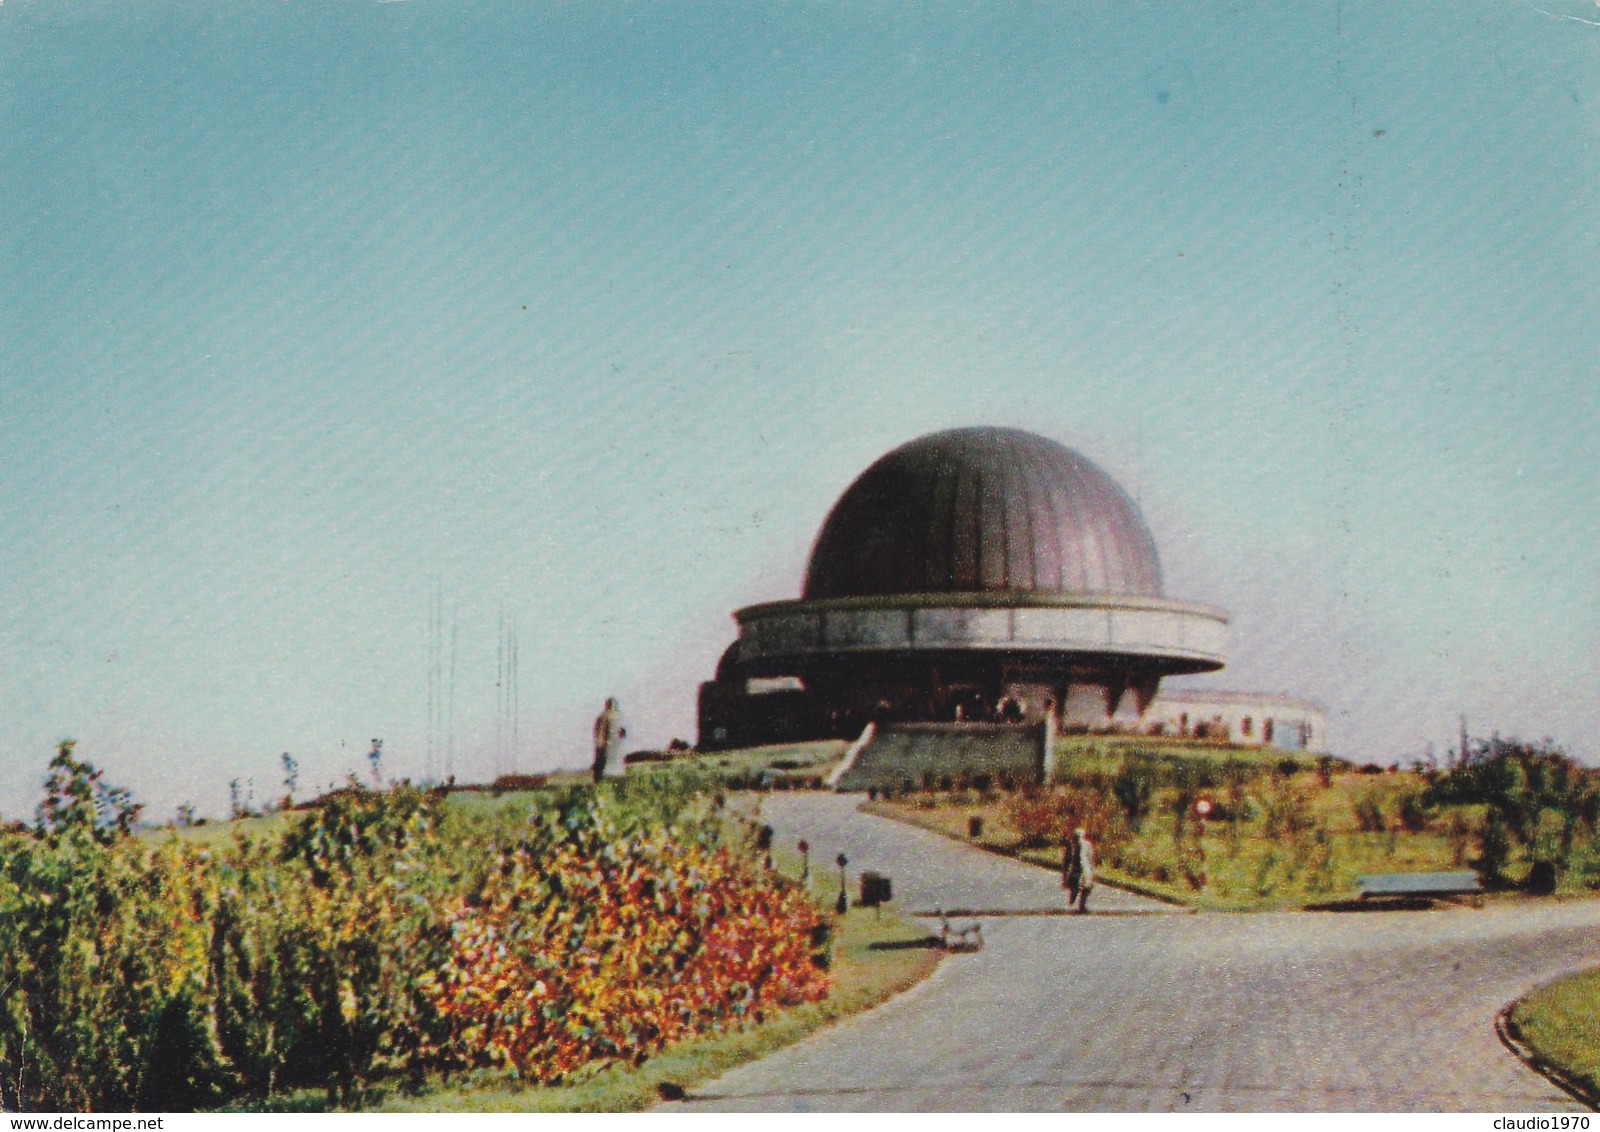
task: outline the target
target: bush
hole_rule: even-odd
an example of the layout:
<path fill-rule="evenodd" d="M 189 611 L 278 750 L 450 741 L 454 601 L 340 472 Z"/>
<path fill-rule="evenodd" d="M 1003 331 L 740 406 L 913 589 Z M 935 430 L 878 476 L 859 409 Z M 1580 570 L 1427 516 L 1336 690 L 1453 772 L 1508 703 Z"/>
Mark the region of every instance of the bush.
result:
<path fill-rule="evenodd" d="M 1491 808 L 1487 813 L 1480 835 L 1480 857 L 1473 863 L 1489 886 L 1503 886 L 1506 882 L 1505 869 L 1510 857 L 1511 841 L 1506 825 L 1498 810 Z"/>
<path fill-rule="evenodd" d="M 543 774 L 518 774 L 499 775 L 490 786 L 491 793 L 497 796 L 506 793 L 532 791 L 542 789 L 547 785 L 550 776 Z M 633 755 L 629 754 L 628 761 L 633 761 Z"/>
<path fill-rule="evenodd" d="M 1265 816 L 1264 832 L 1269 839 L 1285 842 L 1294 842 L 1311 827 L 1311 815 L 1310 800 L 1304 788 L 1286 778 L 1278 778 L 1264 803 Z"/>
<path fill-rule="evenodd" d="M 1006 822 L 1017 832 L 1020 848 L 1037 848 L 1052 844 L 1060 844 L 1066 835 L 1064 820 L 1057 810 L 1051 792 L 1044 790 L 1027 790 L 1007 798 L 1005 808 Z"/>
<path fill-rule="evenodd" d="M 1600 797 L 1593 772 L 1582 768 L 1549 741 L 1536 745 L 1495 737 L 1487 741 L 1470 742 L 1458 763 L 1447 772 L 1435 776 L 1420 800 L 1422 805 L 1483 804 L 1487 810 L 1481 840 L 1483 872 L 1497 884 L 1506 883 L 1505 870 L 1514 847 L 1521 845 L 1532 862 L 1569 863 L 1580 830 L 1593 831 L 1596 816 L 1600 816 Z"/>
<path fill-rule="evenodd" d="M 1019 848 L 1036 848 L 1063 844 L 1074 829 L 1082 827 L 1104 854 L 1112 853 L 1127 838 L 1115 804 L 1103 794 L 1085 788 L 1068 786 L 1050 789 L 1036 789 L 1015 795 L 1008 800 L 1005 811 L 1006 821 L 1019 834 Z"/>
<path fill-rule="evenodd" d="M 1312 849 L 1308 887 L 1311 892 L 1322 893 L 1330 891 L 1335 885 L 1335 860 L 1336 856 L 1334 842 L 1325 826 L 1319 825 L 1312 832 Z"/>
<path fill-rule="evenodd" d="M 1356 800 L 1353 805 L 1358 828 L 1361 832 L 1374 833 L 1381 832 L 1386 828 L 1387 822 L 1383 812 L 1380 797 L 1376 792 L 1371 792 Z"/>
<path fill-rule="evenodd" d="M 719 844 L 723 821 L 693 775 L 655 774 L 649 780 L 543 793 L 531 808 L 509 804 L 492 811 L 446 812 L 442 794 L 402 786 L 375 793 L 352 783 L 294 821 L 286 832 L 202 848 L 177 836 L 155 845 L 127 836 L 115 806 L 94 808 L 99 774 L 63 745 L 37 829 L 0 840 L 0 1105 L 13 1110 L 182 1110 L 299 1087 L 326 1087 L 335 1102 L 355 1101 L 368 1082 L 389 1076 L 415 1082 L 430 1069 L 504 1063 L 539 1081 L 656 1047 L 678 1034 L 738 1023 L 773 1005 L 820 995 L 827 985 L 815 961 L 819 916 L 795 889 L 741 862 Z M 492 997 L 503 1014 L 544 1021 L 507 1028 L 483 1006 Z M 490 1035 L 513 1034 L 497 1062 Z M 665 1013 L 637 1022 L 658 994 Z"/>
<path fill-rule="evenodd" d="M 1155 784 L 1154 776 L 1148 768 L 1130 761 L 1123 766 L 1111 783 L 1111 792 L 1122 809 L 1126 822 L 1130 829 L 1136 832 L 1141 828 L 1143 820 L 1149 813 Z"/>
<path fill-rule="evenodd" d="M 1400 800 L 1399 817 L 1400 824 L 1408 833 L 1419 834 L 1427 831 L 1430 821 L 1430 815 L 1424 801 L 1424 792 L 1419 790 L 1409 790 L 1402 795 Z"/>
<path fill-rule="evenodd" d="M 447 1064 L 508 1066 L 534 1081 L 553 1082 L 618 1061 L 639 1063 L 661 1046 L 730 1021 L 758 1019 L 769 1009 L 822 998 L 828 978 L 814 959 L 812 941 L 822 918 L 798 888 L 765 886 L 722 850 L 687 849 L 660 839 L 615 843 L 596 827 L 565 841 L 552 855 L 513 850 L 484 891 L 452 906 L 450 958 L 437 976 L 425 976 L 425 986 L 451 1031 L 437 1055 Z"/>

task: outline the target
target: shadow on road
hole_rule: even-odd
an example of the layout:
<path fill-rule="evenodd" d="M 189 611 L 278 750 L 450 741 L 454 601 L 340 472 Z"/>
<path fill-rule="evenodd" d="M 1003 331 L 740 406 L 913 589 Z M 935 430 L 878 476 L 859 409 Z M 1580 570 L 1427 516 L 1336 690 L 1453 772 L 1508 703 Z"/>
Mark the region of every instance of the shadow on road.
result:
<path fill-rule="evenodd" d="M 913 940 L 889 941 L 876 942 L 869 945 L 869 950 L 876 951 L 911 949 L 940 949 L 943 945 L 941 938 L 935 934 Z"/>
<path fill-rule="evenodd" d="M 1073 919 L 1142 918 L 1196 912 L 1193 908 L 1173 909 L 1163 907 L 1156 909 L 1117 909 L 1097 910 L 1080 913 L 1069 909 L 1009 909 L 953 908 L 941 910 L 946 917 L 982 918 L 1069 918 Z M 937 918 L 942 914 L 940 909 L 920 911 L 910 911 L 902 914 L 915 918 Z"/>
<path fill-rule="evenodd" d="M 1334 901 L 1306 905 L 1304 910 L 1310 912 L 1327 912 L 1364 913 L 1399 911 L 1426 911 L 1440 908 L 1481 907 L 1445 898 L 1413 897 L 1397 897 L 1378 901 L 1365 901 L 1358 899 Z"/>

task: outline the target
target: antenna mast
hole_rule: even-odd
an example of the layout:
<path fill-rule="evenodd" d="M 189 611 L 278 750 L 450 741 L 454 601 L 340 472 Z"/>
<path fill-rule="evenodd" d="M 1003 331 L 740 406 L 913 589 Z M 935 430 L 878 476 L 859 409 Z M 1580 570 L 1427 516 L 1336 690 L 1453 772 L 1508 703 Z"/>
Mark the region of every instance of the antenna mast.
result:
<path fill-rule="evenodd" d="M 514 620 L 511 631 L 512 680 L 511 723 L 512 748 L 511 753 L 512 771 L 517 772 L 520 768 L 520 657 L 518 635 Z"/>
<path fill-rule="evenodd" d="M 453 612 L 449 667 L 449 675 L 450 681 L 448 703 L 448 738 L 446 750 L 446 774 L 447 782 L 455 778 L 455 712 L 457 677 L 457 662 L 459 638 L 459 601 L 454 606 Z"/>

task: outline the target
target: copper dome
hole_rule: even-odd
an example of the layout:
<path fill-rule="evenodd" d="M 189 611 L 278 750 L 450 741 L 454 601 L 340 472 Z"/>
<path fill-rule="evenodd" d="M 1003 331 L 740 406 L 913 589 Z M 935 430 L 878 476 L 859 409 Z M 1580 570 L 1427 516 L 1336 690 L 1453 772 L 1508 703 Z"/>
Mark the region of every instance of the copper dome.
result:
<path fill-rule="evenodd" d="M 898 447 L 875 462 L 840 497 L 822 527 L 810 557 L 803 595 L 806 600 L 895 594 L 999 591 L 1161 597 L 1161 569 L 1154 541 L 1135 504 L 1117 483 L 1082 455 L 1044 437 L 1015 429 L 965 428 L 931 434 Z"/>

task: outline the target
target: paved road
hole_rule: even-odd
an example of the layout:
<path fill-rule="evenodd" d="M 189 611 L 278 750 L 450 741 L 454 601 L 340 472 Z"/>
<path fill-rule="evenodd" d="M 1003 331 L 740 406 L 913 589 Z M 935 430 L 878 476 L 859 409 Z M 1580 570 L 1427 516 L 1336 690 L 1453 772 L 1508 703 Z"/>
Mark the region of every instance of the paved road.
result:
<path fill-rule="evenodd" d="M 846 853 L 852 897 L 857 890 L 855 880 L 862 871 L 875 871 L 892 878 L 895 906 L 912 914 L 945 911 L 952 914 L 1063 913 L 1069 904 L 1057 873 L 1015 862 L 986 851 L 901 823 L 859 813 L 859 795 L 805 793 L 768 796 L 763 805 L 763 818 L 774 827 L 776 843 L 792 849 L 802 837 L 810 841 L 812 868 L 833 870 L 837 853 Z M 1097 912 L 1172 914 L 1182 909 L 1099 885 L 1091 896 L 1091 908 Z"/>
<path fill-rule="evenodd" d="M 859 1016 L 698 1089 L 691 1108 L 744 1110 L 1166 1110 L 1524 1111 L 1575 1108 L 1575 1102 L 1520 1064 L 1497 1040 L 1491 1024 L 1502 1005 L 1559 973 L 1600 961 L 1600 902 L 1419 912 L 1149 915 L 1150 903 L 1101 889 L 1103 914 L 1075 916 L 1004 915 L 985 920 L 985 951 L 947 957 L 932 978 L 879 1009 Z M 1060 908 L 1059 883 L 1047 872 L 994 857 L 897 823 L 854 813 L 848 798 L 800 795 L 772 797 L 767 816 L 783 839 L 807 836 L 831 860 L 838 844 L 865 868 L 879 867 L 895 879 L 897 904 L 1016 911 Z"/>

